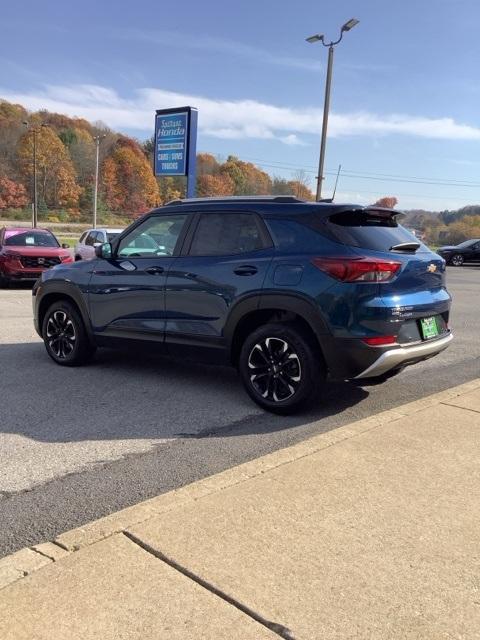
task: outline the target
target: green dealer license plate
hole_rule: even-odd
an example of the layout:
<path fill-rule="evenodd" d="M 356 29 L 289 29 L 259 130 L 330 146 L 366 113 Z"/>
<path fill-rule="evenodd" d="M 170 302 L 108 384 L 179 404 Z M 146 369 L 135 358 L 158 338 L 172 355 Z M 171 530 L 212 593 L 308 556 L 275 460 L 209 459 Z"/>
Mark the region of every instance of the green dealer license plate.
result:
<path fill-rule="evenodd" d="M 425 318 L 420 320 L 421 327 L 423 339 L 425 340 L 433 338 L 439 335 L 439 330 L 436 317 Z"/>

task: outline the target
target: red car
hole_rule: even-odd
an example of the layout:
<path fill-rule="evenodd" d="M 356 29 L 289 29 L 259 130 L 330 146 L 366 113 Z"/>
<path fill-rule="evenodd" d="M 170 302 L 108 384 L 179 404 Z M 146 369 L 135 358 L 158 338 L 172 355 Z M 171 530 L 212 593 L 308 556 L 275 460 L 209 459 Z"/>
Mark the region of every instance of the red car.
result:
<path fill-rule="evenodd" d="M 69 245 L 60 245 L 55 236 L 49 231 L 45 229 L 29 229 L 17 227 L 5 227 L 0 229 L 0 286 L 8 286 L 10 281 L 35 281 L 46 269 L 61 263 L 73 262 L 73 258 L 68 250 Z"/>

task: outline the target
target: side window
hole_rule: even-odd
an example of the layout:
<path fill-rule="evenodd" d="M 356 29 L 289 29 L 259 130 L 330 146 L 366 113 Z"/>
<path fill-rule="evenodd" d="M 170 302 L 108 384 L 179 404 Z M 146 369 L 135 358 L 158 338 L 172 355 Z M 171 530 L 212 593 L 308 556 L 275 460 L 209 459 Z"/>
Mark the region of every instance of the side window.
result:
<path fill-rule="evenodd" d="M 208 213 L 201 215 L 200 220 L 195 232 L 190 251 L 190 255 L 196 256 L 233 255 L 254 251 L 262 248 L 263 244 L 259 228 L 254 215 L 250 213 Z"/>
<path fill-rule="evenodd" d="M 91 231 L 88 235 L 85 241 L 85 244 L 90 246 L 94 246 L 93 245 L 96 240 L 97 232 L 95 231 Z"/>
<path fill-rule="evenodd" d="M 187 218 L 187 214 L 179 214 L 175 215 L 160 215 L 150 217 L 139 225 L 120 241 L 116 256 L 122 258 L 137 257 L 172 256 L 174 252 L 176 245 Z"/>

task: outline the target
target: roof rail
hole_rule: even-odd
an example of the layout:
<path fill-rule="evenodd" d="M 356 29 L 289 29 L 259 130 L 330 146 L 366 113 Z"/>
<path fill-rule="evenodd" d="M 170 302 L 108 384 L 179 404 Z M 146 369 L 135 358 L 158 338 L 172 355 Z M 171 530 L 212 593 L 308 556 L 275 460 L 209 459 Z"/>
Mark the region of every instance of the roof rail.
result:
<path fill-rule="evenodd" d="M 249 202 L 253 201 L 260 202 L 306 202 L 304 199 L 300 199 L 293 195 L 281 195 L 277 196 L 235 196 L 213 197 L 184 198 L 172 200 L 164 204 L 167 205 L 172 205 L 197 203 L 208 202 L 213 202 L 217 203 L 224 202 Z"/>

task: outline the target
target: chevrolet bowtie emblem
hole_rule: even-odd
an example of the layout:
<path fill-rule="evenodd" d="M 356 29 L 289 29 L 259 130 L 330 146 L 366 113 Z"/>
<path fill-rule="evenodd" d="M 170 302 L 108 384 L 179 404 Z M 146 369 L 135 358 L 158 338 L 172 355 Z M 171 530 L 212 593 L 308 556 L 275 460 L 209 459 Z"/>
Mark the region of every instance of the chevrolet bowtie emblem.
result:
<path fill-rule="evenodd" d="M 437 270 L 437 269 L 436 265 L 432 263 L 427 268 L 428 272 L 433 273 Z"/>

